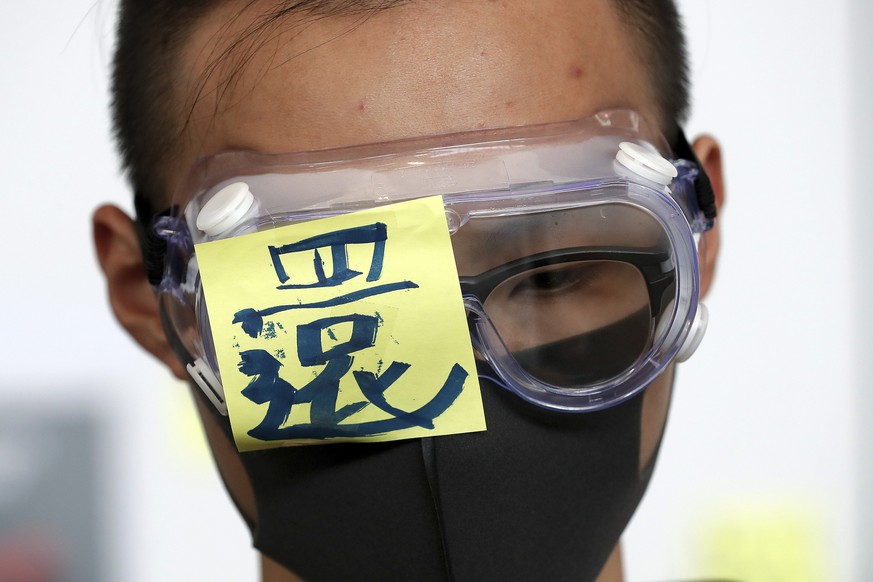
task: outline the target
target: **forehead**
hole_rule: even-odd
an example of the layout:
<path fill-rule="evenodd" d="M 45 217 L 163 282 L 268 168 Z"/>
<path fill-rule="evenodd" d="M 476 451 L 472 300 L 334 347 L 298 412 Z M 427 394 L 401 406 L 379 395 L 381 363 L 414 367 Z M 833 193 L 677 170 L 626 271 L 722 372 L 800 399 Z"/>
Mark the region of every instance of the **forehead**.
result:
<path fill-rule="evenodd" d="M 248 149 L 266 152 L 289 152 L 392 140 L 413 136 L 575 119 L 612 107 L 629 107 L 655 121 L 656 109 L 645 76 L 645 69 L 609 0 L 467 1 L 411 2 L 380 12 L 325 17 L 293 14 L 262 26 L 263 17 L 276 3 L 272 1 L 230 2 L 209 14 L 195 26 L 182 54 L 178 100 L 186 120 L 183 151 L 177 159 L 175 182 L 197 158 L 232 149 Z"/>

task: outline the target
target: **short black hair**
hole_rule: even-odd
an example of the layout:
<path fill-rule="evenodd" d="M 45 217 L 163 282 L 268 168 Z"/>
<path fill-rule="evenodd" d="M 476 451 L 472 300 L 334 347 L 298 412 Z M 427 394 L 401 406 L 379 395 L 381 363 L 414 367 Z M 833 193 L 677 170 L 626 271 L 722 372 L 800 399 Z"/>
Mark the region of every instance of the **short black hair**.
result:
<path fill-rule="evenodd" d="M 175 157 L 184 131 L 174 90 L 178 85 L 178 62 L 184 43 L 197 21 L 229 0 L 120 0 L 112 79 L 112 106 L 114 131 L 122 159 L 122 166 L 134 190 L 136 215 L 140 226 L 145 226 L 154 214 L 165 209 L 170 195 L 166 177 L 170 161 Z M 689 106 L 688 68 L 684 36 L 679 15 L 673 0 L 612 0 L 638 55 L 647 66 L 648 80 L 661 116 L 662 130 L 670 140 L 678 127 L 684 120 Z M 265 26 L 292 12 L 305 12 L 320 16 L 347 14 L 391 8 L 409 0 L 282 0 L 266 15 L 260 25 Z"/>
<path fill-rule="evenodd" d="M 671 143 L 675 140 L 678 127 L 686 121 L 690 106 L 690 86 L 686 40 L 681 19 L 674 0 L 612 0 L 618 9 L 621 21 L 628 29 L 637 54 L 645 64 L 649 82 L 661 115 L 662 131 Z"/>

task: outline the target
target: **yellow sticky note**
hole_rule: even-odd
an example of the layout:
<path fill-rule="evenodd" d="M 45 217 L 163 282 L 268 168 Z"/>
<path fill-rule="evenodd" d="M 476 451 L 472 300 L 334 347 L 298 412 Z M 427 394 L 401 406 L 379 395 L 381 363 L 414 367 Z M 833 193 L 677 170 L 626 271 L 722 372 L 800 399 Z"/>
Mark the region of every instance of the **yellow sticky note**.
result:
<path fill-rule="evenodd" d="M 327 441 L 383 441 L 485 430 L 485 421 L 471 343 L 441 197 L 431 197 L 329 218 L 290 225 L 195 246 L 219 368 L 235 439 L 240 451 Z"/>

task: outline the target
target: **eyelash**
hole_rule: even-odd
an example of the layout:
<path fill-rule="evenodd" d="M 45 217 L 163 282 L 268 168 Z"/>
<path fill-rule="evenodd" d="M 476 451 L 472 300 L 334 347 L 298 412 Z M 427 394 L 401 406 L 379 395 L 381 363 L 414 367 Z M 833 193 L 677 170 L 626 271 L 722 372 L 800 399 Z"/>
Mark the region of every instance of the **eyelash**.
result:
<path fill-rule="evenodd" d="M 568 289 L 588 285 L 597 279 L 597 269 L 590 265 L 576 265 L 567 267 L 530 274 L 516 284 L 511 291 L 510 296 L 533 293 L 540 295 L 555 295 Z M 555 275 L 560 275 L 561 279 L 556 286 L 551 283 Z"/>

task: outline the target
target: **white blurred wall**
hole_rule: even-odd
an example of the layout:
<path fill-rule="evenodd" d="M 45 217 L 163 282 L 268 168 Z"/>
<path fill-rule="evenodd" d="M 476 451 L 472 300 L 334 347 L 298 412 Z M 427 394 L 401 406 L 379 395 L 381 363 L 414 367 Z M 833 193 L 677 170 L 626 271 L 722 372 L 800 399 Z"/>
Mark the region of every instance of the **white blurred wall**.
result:
<path fill-rule="evenodd" d="M 5 218 L 0 257 L 0 293 L 3 365 L 0 369 L 0 406 L 8 409 L 93 410 L 102 418 L 105 511 L 101 517 L 106 547 L 106 581 L 205 580 L 255 581 L 257 575 L 254 552 L 248 549 L 248 531 L 233 511 L 189 418 L 191 411 L 186 391 L 126 337 L 109 312 L 91 245 L 90 214 L 100 202 L 109 201 L 130 209 L 130 194 L 120 175 L 109 132 L 107 86 L 115 3 L 89 0 L 53 0 L 39 3 L 7 2 L 0 25 L 0 215 Z"/>
<path fill-rule="evenodd" d="M 873 357 L 873 339 L 870 332 L 873 327 L 873 254 L 873 230 L 869 221 L 873 214 L 873 183 L 870 179 L 870 162 L 873 158 L 873 39 L 868 28 L 873 22 L 873 4 L 865 0 L 854 0 L 851 5 L 849 46 L 851 69 L 850 97 L 851 109 L 852 182 L 851 207 L 853 234 L 849 255 L 852 259 L 854 297 L 851 306 L 853 371 L 855 434 L 856 438 L 854 452 L 856 467 L 849 473 L 855 475 L 856 522 L 857 580 L 873 580 L 873 554 L 869 550 L 873 537 L 873 448 L 873 378 L 869 377 Z"/>
<path fill-rule="evenodd" d="M 627 564 L 631 580 L 663 580 L 697 576 L 728 577 L 744 580 L 869 580 L 859 570 L 863 547 L 857 536 L 859 491 L 854 485 L 862 446 L 856 431 L 858 386 L 854 384 L 852 338 L 857 267 L 871 256 L 851 244 L 857 194 L 851 148 L 854 127 L 851 94 L 857 61 L 850 62 L 850 27 L 850 1 L 822 1 L 682 0 L 692 55 L 694 108 L 688 133 L 710 132 L 723 144 L 728 199 L 722 217 L 722 247 L 717 281 L 708 301 L 711 315 L 710 331 L 696 356 L 680 369 L 668 429 L 653 484 L 627 535 Z"/>
<path fill-rule="evenodd" d="M 873 21 L 873 11 L 861 0 L 808 1 L 682 0 L 693 55 L 694 111 L 687 133 L 712 132 L 723 144 L 728 187 L 719 274 L 710 298 L 711 330 L 697 355 L 680 369 L 670 422 L 653 484 L 627 534 L 625 556 L 628 579 L 637 582 L 754 573 L 748 580 L 773 580 L 794 562 L 793 580 L 861 581 L 873 578 L 873 564 L 868 554 L 873 507 L 864 491 L 873 485 L 870 457 L 864 446 L 873 436 L 862 411 L 873 411 L 873 397 L 864 392 L 866 363 L 873 354 L 863 329 L 873 322 L 868 296 L 873 289 L 868 248 L 873 242 L 864 219 L 873 209 L 865 179 L 872 152 L 864 137 L 872 130 L 871 40 L 864 27 Z M 105 537 L 109 580 L 256 580 L 255 555 L 248 547 L 247 531 L 231 508 L 204 452 L 185 391 L 128 340 L 109 314 L 90 244 L 89 212 L 103 200 L 131 207 L 109 138 L 106 87 L 114 4 L 79 0 L 56 1 L 9 4 L 0 23 L 0 214 L 6 218 L 0 267 L 4 366 L 0 371 L 0 406 L 14 410 L 25 405 L 96 410 L 104 422 Z"/>

